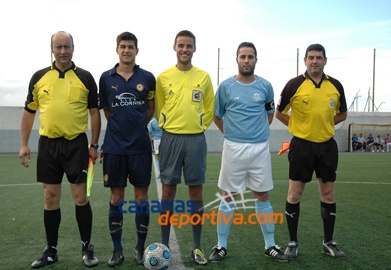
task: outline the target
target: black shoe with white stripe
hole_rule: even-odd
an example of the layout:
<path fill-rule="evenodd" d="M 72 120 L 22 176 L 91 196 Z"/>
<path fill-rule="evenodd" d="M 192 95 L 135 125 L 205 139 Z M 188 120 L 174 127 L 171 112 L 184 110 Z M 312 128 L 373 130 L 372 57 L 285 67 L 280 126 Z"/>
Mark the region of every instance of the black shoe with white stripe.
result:
<path fill-rule="evenodd" d="M 227 249 L 223 247 L 217 246 L 216 246 L 212 248 L 213 252 L 209 257 L 209 260 L 212 262 L 218 262 L 222 260 L 227 254 Z"/>
<path fill-rule="evenodd" d="M 345 257 L 345 253 L 341 250 L 339 248 L 336 242 L 332 240 L 326 243 L 323 242 L 322 251 L 325 254 L 333 257 L 340 258 L 341 258 Z"/>
<path fill-rule="evenodd" d="M 298 246 L 299 246 L 298 242 L 294 241 L 290 241 L 288 244 L 284 254 L 290 259 L 293 259 L 297 257 L 298 255 Z"/>
<path fill-rule="evenodd" d="M 108 262 L 108 265 L 111 267 L 115 267 L 121 265 L 125 258 L 123 254 L 123 251 L 114 251 L 112 256 Z"/>
<path fill-rule="evenodd" d="M 97 266 L 99 262 L 95 254 L 94 247 L 91 243 L 89 243 L 86 250 L 82 252 L 82 258 L 86 267 L 93 267 Z"/>
<path fill-rule="evenodd" d="M 44 251 L 41 257 L 34 261 L 31 265 L 32 268 L 40 268 L 49 264 L 53 264 L 54 263 L 58 260 L 57 251 L 55 248 L 56 247 L 51 247 L 47 246 Z"/>
<path fill-rule="evenodd" d="M 288 256 L 281 252 L 281 247 L 277 245 L 274 246 L 269 248 L 265 250 L 265 255 L 274 259 L 281 262 L 288 262 Z"/>
<path fill-rule="evenodd" d="M 197 249 L 193 249 L 191 255 L 192 260 L 194 260 L 195 264 L 200 265 L 206 265 L 207 263 L 207 259 L 205 257 L 203 250 L 196 248 Z"/>

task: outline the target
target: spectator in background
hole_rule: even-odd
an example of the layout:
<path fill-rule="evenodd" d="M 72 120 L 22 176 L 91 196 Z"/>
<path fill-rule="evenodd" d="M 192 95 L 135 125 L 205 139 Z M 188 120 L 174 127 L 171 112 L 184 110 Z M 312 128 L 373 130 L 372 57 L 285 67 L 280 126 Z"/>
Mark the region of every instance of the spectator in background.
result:
<path fill-rule="evenodd" d="M 157 180 L 158 179 L 160 179 L 160 174 L 159 155 L 159 148 L 162 135 L 162 131 L 159 127 L 156 118 L 152 118 L 148 125 L 148 130 L 150 134 L 150 137 L 153 141 L 153 146 L 155 157 L 156 165 L 158 170 L 159 171 L 155 172 Z"/>
<path fill-rule="evenodd" d="M 385 151 L 390 152 L 391 144 L 391 139 L 389 134 L 387 134 L 385 140 L 384 145 L 385 143 L 386 149 L 387 150 Z"/>
<path fill-rule="evenodd" d="M 364 151 L 365 151 L 366 146 L 366 142 L 362 134 L 361 132 L 358 138 L 359 148 L 359 150 Z"/>
<path fill-rule="evenodd" d="M 354 134 L 352 138 L 352 150 L 355 151 L 359 150 L 360 149 L 359 144 L 359 143 L 358 139 L 357 134 Z"/>
<path fill-rule="evenodd" d="M 381 147 L 382 152 L 384 152 L 383 146 L 383 142 L 384 144 L 382 137 L 381 139 L 381 135 L 378 135 L 376 139 L 375 140 L 374 145 L 376 149 L 376 150 L 378 153 Z"/>
<path fill-rule="evenodd" d="M 368 134 L 370 135 L 367 137 L 367 143 L 366 141 L 367 146 L 369 146 L 373 153 L 374 151 L 374 138 L 372 134 Z"/>

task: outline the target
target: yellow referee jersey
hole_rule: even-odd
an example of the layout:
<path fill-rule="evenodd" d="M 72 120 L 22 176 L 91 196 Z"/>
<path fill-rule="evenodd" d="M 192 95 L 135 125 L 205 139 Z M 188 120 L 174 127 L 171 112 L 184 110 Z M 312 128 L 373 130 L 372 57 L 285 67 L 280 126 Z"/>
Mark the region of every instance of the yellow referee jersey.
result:
<path fill-rule="evenodd" d="M 214 113 L 214 92 L 212 83 L 208 73 L 194 66 L 188 71 L 180 71 L 175 65 L 160 74 L 157 79 L 155 98 L 155 104 L 156 116 L 159 123 L 159 127 L 171 133 L 178 134 L 195 134 L 204 132 L 209 127 L 212 122 Z"/>
<path fill-rule="evenodd" d="M 62 137 L 71 140 L 88 129 L 88 108 L 98 108 L 99 99 L 97 93 L 97 86 L 91 74 L 87 71 L 77 67 L 73 64 L 69 70 L 62 72 L 54 67 L 46 68 L 36 72 L 33 76 L 30 82 L 29 91 L 25 105 L 26 110 L 34 114 L 39 108 L 40 112 L 40 122 L 39 135 L 51 138 L 58 138 Z"/>
<path fill-rule="evenodd" d="M 336 113 L 345 112 L 347 111 L 345 96 L 343 87 L 339 81 L 331 77 L 324 74 L 322 81 L 317 86 L 306 73 L 301 76 L 292 79 L 287 83 L 282 92 L 277 108 L 282 114 L 286 115 L 290 109 L 290 118 L 288 127 L 288 131 L 294 136 L 305 140 L 318 143 L 325 142 L 331 139 L 334 135 L 335 128 L 334 117 Z"/>

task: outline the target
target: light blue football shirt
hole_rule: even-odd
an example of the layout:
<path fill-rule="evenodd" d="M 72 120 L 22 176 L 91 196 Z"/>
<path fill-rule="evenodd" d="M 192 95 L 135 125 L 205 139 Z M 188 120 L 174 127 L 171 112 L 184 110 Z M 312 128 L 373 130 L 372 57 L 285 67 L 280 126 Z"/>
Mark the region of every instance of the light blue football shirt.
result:
<path fill-rule="evenodd" d="M 224 137 L 231 141 L 247 143 L 258 143 L 268 140 L 270 132 L 268 120 L 268 115 L 273 114 L 275 110 L 274 103 L 274 93 L 271 83 L 257 75 L 255 81 L 249 84 L 244 84 L 238 81 L 232 76 L 221 83 L 217 90 L 215 98 L 215 115 L 223 119 L 224 129 Z M 267 104 L 269 109 L 265 109 Z"/>

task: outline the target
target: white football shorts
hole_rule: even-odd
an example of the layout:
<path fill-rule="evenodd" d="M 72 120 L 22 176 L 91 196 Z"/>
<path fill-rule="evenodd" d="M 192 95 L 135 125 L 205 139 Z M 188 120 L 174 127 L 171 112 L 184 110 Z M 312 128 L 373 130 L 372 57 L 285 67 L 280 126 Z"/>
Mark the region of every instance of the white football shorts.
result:
<path fill-rule="evenodd" d="M 253 191 L 260 192 L 265 192 L 273 189 L 272 171 L 269 145 L 268 141 L 257 143 L 245 143 L 235 142 L 224 139 L 222 155 L 222 161 L 218 184 L 219 188 L 227 192 L 243 192 L 248 188 Z"/>

